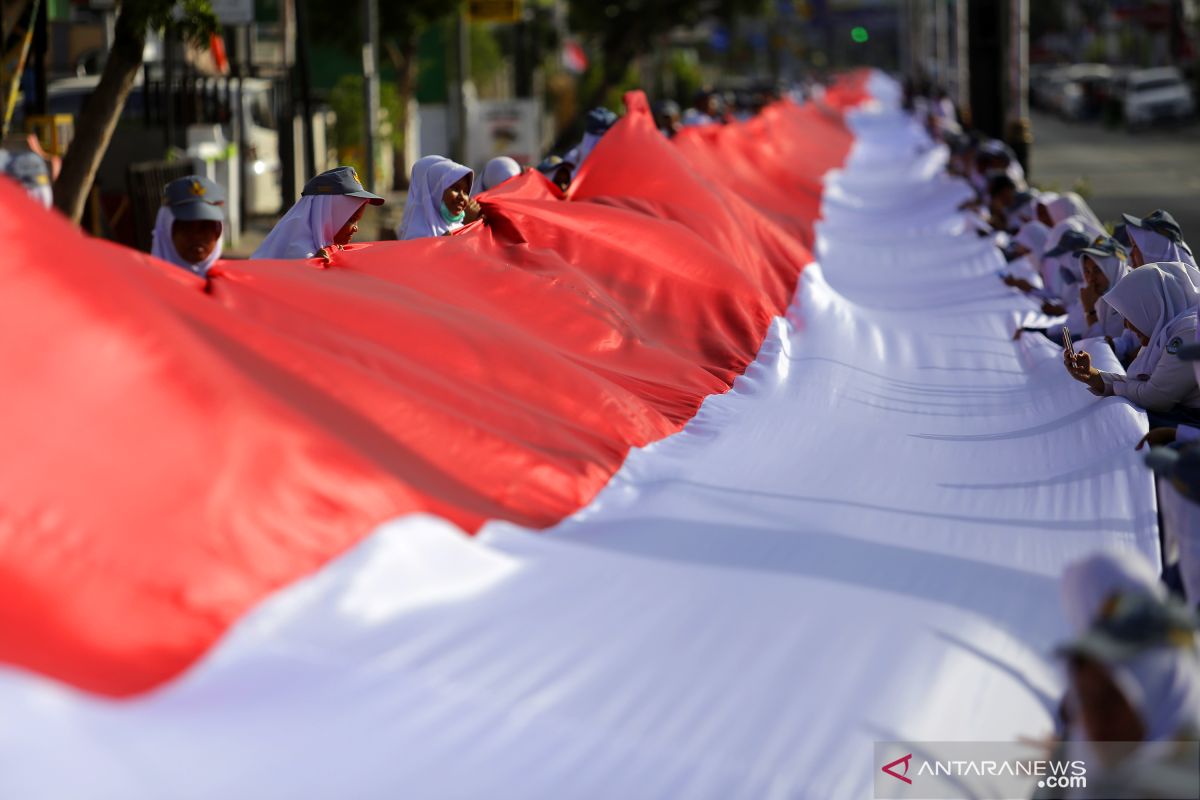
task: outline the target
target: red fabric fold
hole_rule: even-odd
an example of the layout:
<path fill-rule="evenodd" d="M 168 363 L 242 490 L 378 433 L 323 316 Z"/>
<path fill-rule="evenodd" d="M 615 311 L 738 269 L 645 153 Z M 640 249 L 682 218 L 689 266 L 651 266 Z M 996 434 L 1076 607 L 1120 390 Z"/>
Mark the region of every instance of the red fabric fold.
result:
<path fill-rule="evenodd" d="M 10 448 L 0 468 L 0 661 L 117 697 L 151 689 L 190 665 L 242 614 L 269 593 L 319 568 L 389 518 L 419 510 L 441 515 L 472 531 L 491 517 L 545 527 L 585 505 L 619 468 L 629 450 L 679 431 L 708 395 L 725 391 L 754 357 L 772 317 L 784 311 L 805 263 L 823 174 L 842 163 L 851 141 L 843 125 L 823 112 L 781 103 L 755 121 L 666 140 L 655 129 L 643 96 L 633 94 L 629 113 L 599 143 L 564 200 L 540 174 L 530 173 L 483 197 L 489 222 L 441 239 L 350 246 L 323 269 L 314 261 L 219 262 L 209 284 L 144 255 L 86 237 L 0 180 L 0 236 L 9 245 L 0 266 L 0 372 L 4 379 L 0 433 Z"/>

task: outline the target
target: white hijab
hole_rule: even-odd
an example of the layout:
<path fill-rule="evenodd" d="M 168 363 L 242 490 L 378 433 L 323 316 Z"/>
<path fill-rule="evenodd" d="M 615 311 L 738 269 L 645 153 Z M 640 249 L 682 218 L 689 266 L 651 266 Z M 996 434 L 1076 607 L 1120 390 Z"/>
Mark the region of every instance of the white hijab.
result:
<path fill-rule="evenodd" d="M 1091 258 L 1107 279 L 1109 288 L 1115 287 L 1125 275 L 1129 273 L 1131 269 L 1128 262 L 1115 255 L 1102 257 L 1090 254 L 1079 258 L 1082 269 L 1082 257 Z M 1122 317 L 1106 302 L 1101 298 L 1096 301 L 1095 308 L 1097 319 L 1102 335 L 1115 338 L 1123 334 L 1124 329 Z"/>
<path fill-rule="evenodd" d="M 1126 230 L 1133 241 L 1141 252 L 1146 263 L 1169 262 L 1179 262 L 1187 264 L 1193 267 L 1197 266 L 1194 256 L 1185 246 L 1177 244 L 1167 237 L 1155 231 L 1127 224 Z"/>
<path fill-rule="evenodd" d="M 1014 242 L 1024 247 L 1028 250 L 1031 257 L 1040 261 L 1041 254 L 1045 251 L 1045 246 L 1051 229 L 1035 219 L 1024 223 L 1013 238 Z"/>
<path fill-rule="evenodd" d="M 1061 590 L 1065 615 L 1069 624 L 1077 634 L 1084 634 L 1104 613 L 1106 604 L 1119 595 L 1130 594 L 1145 595 L 1164 602 L 1167 596 L 1166 588 L 1159 579 L 1156 571 L 1146 559 L 1137 552 L 1124 550 L 1106 549 L 1069 564 L 1064 569 L 1061 582 Z"/>
<path fill-rule="evenodd" d="M 1104 226 L 1081 196 L 1073 191 L 1057 196 L 1045 203 L 1051 217 L 1056 223 L 1073 216 L 1082 217 L 1088 223 L 1088 227 L 1094 228 L 1100 233 L 1104 233 Z"/>
<path fill-rule="evenodd" d="M 177 252 L 173 243 L 172 233 L 175 217 L 168 206 L 162 205 L 158 211 L 152 236 L 152 255 L 164 261 L 168 262 L 201 276 L 205 276 L 210 268 L 221 256 L 223 244 L 223 223 L 221 223 L 221 233 L 211 254 L 203 261 L 194 264 L 183 259 Z"/>
<path fill-rule="evenodd" d="M 462 225 L 454 223 L 448 223 L 441 214 L 442 197 L 445 190 L 466 176 L 473 178 L 473 170 L 444 157 L 435 155 L 421 158 L 413 165 L 409 190 L 401 222 L 397 229 L 397 237 L 402 240 L 440 236 Z"/>
<path fill-rule="evenodd" d="M 1200 273 L 1178 262 L 1151 264 L 1132 270 L 1104 295 L 1103 300 L 1151 340 L 1137 357 L 1134 363 L 1141 365 L 1139 372 L 1150 373 L 1157 364 L 1168 342 L 1170 329 L 1173 323 L 1188 314 L 1195 314 L 1200 302 Z M 1131 364 L 1128 372 L 1135 372 L 1135 366 Z"/>
<path fill-rule="evenodd" d="M 577 169 L 582 166 L 604 134 L 585 133 L 579 145 L 571 150 L 564 156 L 564 160 L 572 162 Z"/>
<path fill-rule="evenodd" d="M 1145 730 L 1143 742 L 1157 742 L 1173 740 L 1181 733 L 1194 734 L 1200 727 L 1200 655 L 1194 645 L 1189 647 L 1173 646 L 1161 646 L 1150 648 L 1124 661 L 1108 666 L 1111 677 L 1141 719 Z"/>
<path fill-rule="evenodd" d="M 521 166 L 513 159 L 505 155 L 491 159 L 485 166 L 480 184 L 480 191 L 486 191 L 492 189 L 506 181 L 521 174 Z"/>
<path fill-rule="evenodd" d="M 1045 255 L 1056 248 L 1067 231 L 1072 230 L 1094 236 L 1099 235 L 1088 230 L 1082 218 L 1072 216 L 1058 222 L 1049 231 L 1042 250 L 1038 255 L 1038 268 L 1046 289 L 1060 296 L 1064 294 L 1066 288 L 1059 268 L 1066 266 L 1074 275 L 1079 265 L 1071 263 L 1076 260 L 1071 253 L 1053 257 Z"/>
<path fill-rule="evenodd" d="M 367 201 L 363 199 L 344 195 L 304 195 L 280 220 L 252 255 L 251 259 L 301 259 L 314 257 L 320 249 L 332 244 L 335 236 L 347 222 Z"/>

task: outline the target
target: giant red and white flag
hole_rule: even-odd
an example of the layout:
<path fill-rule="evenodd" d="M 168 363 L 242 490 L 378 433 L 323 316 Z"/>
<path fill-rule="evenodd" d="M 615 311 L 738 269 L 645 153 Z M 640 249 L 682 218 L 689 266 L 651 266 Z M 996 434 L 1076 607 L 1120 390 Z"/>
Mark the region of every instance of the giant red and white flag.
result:
<path fill-rule="evenodd" d="M 1156 552 L 1152 481 L 1130 467 L 1145 418 L 1121 400 L 1093 398 L 1068 380 L 1048 342 L 1008 338 L 1029 307 L 995 281 L 996 250 L 962 226 L 962 186 L 940 173 L 944 157 L 894 105 L 894 86 L 858 73 L 826 94 L 827 106 L 778 104 L 750 122 L 660 136 L 640 93 L 592 154 L 564 200 L 535 172 L 482 196 L 489 222 L 443 239 L 353 245 L 323 268 L 312 262 L 221 262 L 210 281 L 83 235 L 1 186 L 4 291 L 0 296 L 0 434 L 10 446 L 0 469 L 0 795 L 26 797 L 869 797 L 874 739 L 1009 739 L 1048 732 L 1060 682 L 1046 652 L 1063 630 L 1055 578 L 1064 563 L 1102 544 Z"/>

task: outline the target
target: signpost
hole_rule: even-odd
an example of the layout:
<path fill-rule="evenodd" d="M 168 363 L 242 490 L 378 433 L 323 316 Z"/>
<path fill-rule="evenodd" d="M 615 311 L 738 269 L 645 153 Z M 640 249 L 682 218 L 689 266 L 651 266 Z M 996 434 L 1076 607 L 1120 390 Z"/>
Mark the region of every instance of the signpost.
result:
<path fill-rule="evenodd" d="M 468 6 L 467 15 L 470 22 L 506 22 L 510 23 L 519 21 L 521 17 L 522 5 L 521 0 L 468 0 Z"/>

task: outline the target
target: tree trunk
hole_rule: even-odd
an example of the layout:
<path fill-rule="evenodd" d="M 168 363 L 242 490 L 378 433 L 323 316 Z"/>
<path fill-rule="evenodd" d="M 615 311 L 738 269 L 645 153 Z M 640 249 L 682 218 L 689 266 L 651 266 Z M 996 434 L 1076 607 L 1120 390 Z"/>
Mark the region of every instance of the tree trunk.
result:
<path fill-rule="evenodd" d="M 405 160 L 405 152 L 407 148 L 408 113 L 410 101 L 415 91 L 417 56 L 417 39 L 415 31 L 398 37 L 399 46 L 396 40 L 389 39 L 385 47 L 396 73 L 396 86 L 399 99 L 399 117 L 394 123 L 402 133 L 404 146 L 394 148 L 394 160 L 395 164 L 393 190 L 404 190 L 408 188 L 408 165 Z"/>
<path fill-rule="evenodd" d="M 75 136 L 64 157 L 61 171 L 54 188 L 56 206 L 73 222 L 79 223 L 98 168 L 106 152 L 128 96 L 142 65 L 145 36 L 144 22 L 139 26 L 123 6 L 115 26 L 113 46 L 97 87 L 88 100 L 75 126 Z"/>

